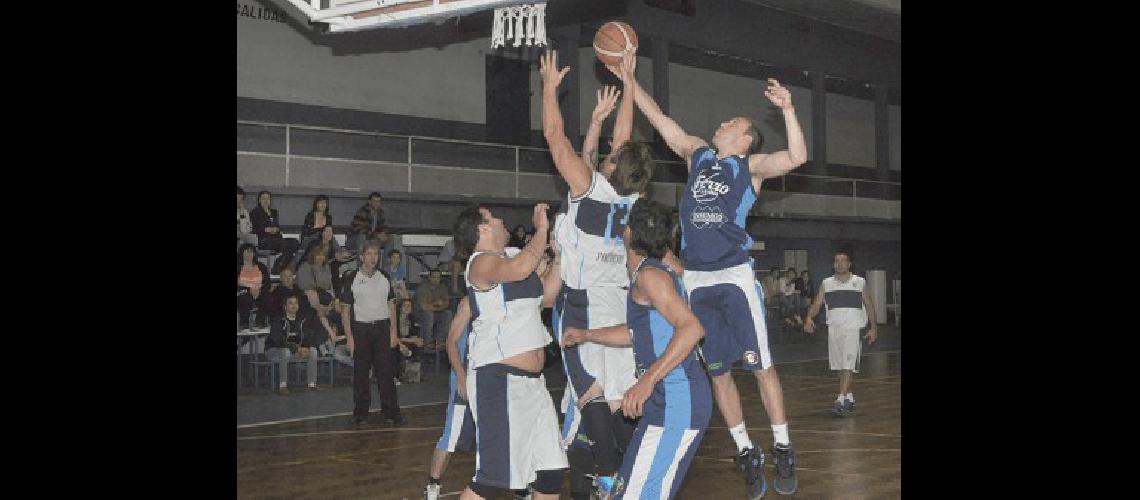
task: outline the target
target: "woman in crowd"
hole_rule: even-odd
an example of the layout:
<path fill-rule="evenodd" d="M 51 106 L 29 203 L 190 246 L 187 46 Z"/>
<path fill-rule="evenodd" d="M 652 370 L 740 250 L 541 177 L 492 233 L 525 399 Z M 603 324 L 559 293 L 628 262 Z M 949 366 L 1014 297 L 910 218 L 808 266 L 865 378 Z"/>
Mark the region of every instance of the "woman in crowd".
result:
<path fill-rule="evenodd" d="M 298 269 L 296 281 L 297 285 L 304 293 L 310 305 L 316 312 L 320 323 L 331 337 L 335 337 L 337 331 L 334 326 L 340 323 L 339 315 L 340 307 L 339 301 L 333 293 L 332 273 L 327 262 L 327 253 L 318 250 L 310 252 L 308 258 Z"/>
<path fill-rule="evenodd" d="M 298 241 L 291 238 L 287 240 L 282 237 L 278 210 L 271 208 L 272 198 L 270 191 L 261 191 L 258 195 L 258 206 L 250 213 L 253 225 L 253 229 L 258 238 L 258 248 L 264 250 L 270 250 L 281 254 L 274 265 L 274 272 L 278 271 L 287 264 L 291 263 L 294 255 L 300 246 Z"/>
<path fill-rule="evenodd" d="M 307 253 L 312 243 L 321 239 L 324 227 L 332 228 L 333 224 L 331 215 L 329 212 L 329 198 L 324 195 L 319 195 L 314 199 L 312 208 L 306 215 L 300 233 L 300 248 L 304 250 L 296 255 L 291 263 L 291 267 L 296 269 L 304 258 L 307 258 Z"/>
<path fill-rule="evenodd" d="M 422 352 L 423 340 L 419 333 L 419 326 L 415 316 L 413 301 L 409 299 L 400 299 L 397 304 L 397 315 L 396 319 L 397 333 L 400 343 L 398 349 L 393 351 L 395 359 L 397 385 L 399 385 L 399 379 L 403 377 L 405 365 L 404 360 L 418 363 Z"/>
<path fill-rule="evenodd" d="M 239 329 L 248 329 L 250 325 L 250 314 L 256 305 L 258 312 L 257 323 L 264 323 L 266 307 L 264 292 L 268 292 L 270 285 L 270 274 L 266 267 L 255 259 L 256 250 L 252 244 L 246 243 L 241 245 L 238 252 L 237 275 L 237 305 L 239 316 Z"/>
<path fill-rule="evenodd" d="M 353 258 L 346 248 L 342 246 L 336 241 L 333 226 L 329 225 L 321 229 L 318 238 L 310 243 L 306 248 L 304 254 L 304 260 L 306 263 L 314 252 L 325 254 L 325 261 L 328 265 L 331 272 L 334 289 L 339 289 L 339 277 L 342 273 L 340 267 L 347 263 L 353 261 Z"/>
<path fill-rule="evenodd" d="M 523 248 L 525 244 L 524 240 L 526 239 L 527 232 L 522 224 L 519 224 L 512 230 L 510 239 L 507 246 L 510 247 Z"/>

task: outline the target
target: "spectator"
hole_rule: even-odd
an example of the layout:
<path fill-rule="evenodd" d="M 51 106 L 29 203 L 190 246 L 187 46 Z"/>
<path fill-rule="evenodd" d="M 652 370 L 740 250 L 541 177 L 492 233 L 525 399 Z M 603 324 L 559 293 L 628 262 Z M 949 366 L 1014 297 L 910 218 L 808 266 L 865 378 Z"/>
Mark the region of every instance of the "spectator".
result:
<path fill-rule="evenodd" d="M 248 329 L 250 325 L 250 316 L 255 307 L 258 311 L 256 322 L 260 324 L 264 321 L 266 311 L 264 291 L 268 291 L 270 283 L 270 274 L 264 265 L 254 259 L 256 252 L 253 244 L 245 243 L 239 248 L 237 270 L 237 305 L 239 316 L 239 329 Z"/>
<path fill-rule="evenodd" d="M 329 198 L 324 195 L 318 195 L 313 202 L 312 208 L 306 215 L 300 232 L 301 242 L 301 248 L 307 248 L 311 242 L 319 239 L 321 231 L 324 227 L 331 227 L 333 224 L 332 217 L 329 211 Z"/>
<path fill-rule="evenodd" d="M 346 241 L 349 250 L 359 255 L 361 254 L 366 241 L 370 239 L 377 239 L 382 247 L 386 246 L 388 238 L 384 213 L 381 203 L 381 195 L 377 192 L 371 192 L 366 204 L 357 210 L 351 222 L 350 232 Z"/>
<path fill-rule="evenodd" d="M 287 264 L 292 262 L 293 256 L 299 248 L 299 243 L 291 238 L 287 240 L 282 237 L 278 213 L 276 209 L 271 208 L 272 198 L 270 191 L 261 191 L 258 195 L 258 205 L 251 213 L 254 232 L 258 238 L 258 248 L 264 250 L 270 250 L 281 254 L 274 265 L 272 271 L 277 272 Z"/>
<path fill-rule="evenodd" d="M 766 305 L 770 306 L 779 304 L 782 293 L 782 289 L 780 281 L 780 274 L 778 268 L 774 266 L 770 268 L 769 275 L 765 277 L 762 283 Z"/>
<path fill-rule="evenodd" d="M 258 240 L 256 235 L 252 233 L 253 227 L 251 217 L 249 212 L 245 206 L 245 191 L 239 186 L 237 189 L 237 239 L 239 245 L 246 243 L 256 245 Z"/>
<path fill-rule="evenodd" d="M 781 292 L 779 296 L 780 300 L 780 312 L 784 323 L 790 326 L 798 326 L 803 324 L 802 317 L 800 312 L 802 300 L 802 296 L 796 286 L 798 278 L 793 268 L 789 268 L 784 274 L 780 281 Z"/>
<path fill-rule="evenodd" d="M 420 314 L 421 331 L 424 342 L 425 349 L 431 351 L 442 349 L 445 339 L 440 338 L 446 335 L 452 316 L 450 311 L 448 289 L 441 283 L 442 277 L 441 272 L 437 269 L 432 269 L 429 274 L 428 282 L 420 284 L 416 291 L 414 299 L 417 308 Z"/>
<path fill-rule="evenodd" d="M 336 241 L 333 227 L 329 224 L 320 231 L 318 239 L 313 241 L 305 248 L 304 255 L 304 261 L 308 261 L 314 251 L 325 255 L 325 261 L 328 265 L 333 277 L 333 281 L 334 289 L 338 287 L 342 267 L 354 260 L 347 248 L 343 247 Z M 303 260 L 297 259 L 298 264 Z"/>
<path fill-rule="evenodd" d="M 288 376 L 288 362 L 295 356 L 307 360 L 307 385 L 310 390 L 316 390 L 317 362 L 318 353 L 316 349 L 325 339 L 318 333 L 320 329 L 314 328 L 312 319 L 299 313 L 300 301 L 294 296 L 287 296 L 283 305 L 285 315 L 272 319 L 270 326 L 270 333 L 266 340 L 265 347 L 266 358 L 279 364 L 280 379 L 277 394 L 288 394 L 287 384 Z"/>
<path fill-rule="evenodd" d="M 510 247 L 523 248 L 525 245 L 525 239 L 527 232 L 522 224 L 519 224 L 512 230 L 511 237 L 507 246 Z"/>
<path fill-rule="evenodd" d="M 802 271 L 797 285 L 801 295 L 803 304 L 810 304 L 810 303 L 814 297 L 815 289 L 808 270 Z"/>
<path fill-rule="evenodd" d="M 402 253 L 395 249 L 389 252 L 386 264 L 382 268 L 391 278 L 392 284 L 396 297 L 407 300 L 410 296 L 407 287 L 407 270 L 406 265 L 402 260 Z"/>
<path fill-rule="evenodd" d="M 304 293 L 310 306 L 316 311 L 318 320 L 330 335 L 335 333 L 333 325 L 339 318 L 340 305 L 333 293 L 333 288 L 332 274 L 326 259 L 327 254 L 319 251 L 309 253 L 309 259 L 298 268 L 297 275 L 297 285 Z"/>
<path fill-rule="evenodd" d="M 419 333 L 420 327 L 415 319 L 413 303 L 410 299 L 402 299 L 397 302 L 396 310 L 397 314 L 396 318 L 397 332 L 400 343 L 397 350 L 392 352 L 396 357 L 396 385 L 400 385 L 399 380 L 404 377 L 404 370 L 407 362 L 419 362 L 423 344 L 423 340 Z"/>
<path fill-rule="evenodd" d="M 299 314 L 303 316 L 309 316 L 315 313 L 302 289 L 296 285 L 296 274 L 293 269 L 288 268 L 281 270 L 280 277 L 280 283 L 273 284 L 267 294 L 266 300 L 267 312 L 268 317 L 273 318 L 281 317 L 285 315 L 284 306 L 284 299 L 288 296 L 296 296 L 300 302 Z"/>

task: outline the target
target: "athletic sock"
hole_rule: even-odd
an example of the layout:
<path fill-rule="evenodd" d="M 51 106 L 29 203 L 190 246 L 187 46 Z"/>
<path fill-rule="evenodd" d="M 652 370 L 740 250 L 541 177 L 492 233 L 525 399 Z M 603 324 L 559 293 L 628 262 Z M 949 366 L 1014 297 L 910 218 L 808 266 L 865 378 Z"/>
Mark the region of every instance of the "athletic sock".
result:
<path fill-rule="evenodd" d="M 753 445 L 748 436 L 744 421 L 736 426 L 729 429 L 729 431 L 738 449 L 738 453 L 753 447 Z"/>
<path fill-rule="evenodd" d="M 776 425 L 771 425 L 774 436 L 774 441 L 777 445 L 790 446 L 790 439 L 786 423 L 782 424 Z"/>
<path fill-rule="evenodd" d="M 848 393 L 844 395 L 844 397 L 846 400 L 851 402 L 854 403 L 853 394 L 854 393 L 849 392 Z"/>

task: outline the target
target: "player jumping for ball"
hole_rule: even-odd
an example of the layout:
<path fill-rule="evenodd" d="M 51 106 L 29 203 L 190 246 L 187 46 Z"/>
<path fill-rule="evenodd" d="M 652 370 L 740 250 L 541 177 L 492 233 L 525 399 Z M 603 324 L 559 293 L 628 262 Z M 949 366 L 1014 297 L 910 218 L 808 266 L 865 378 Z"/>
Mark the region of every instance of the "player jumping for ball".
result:
<path fill-rule="evenodd" d="M 667 116 L 636 81 L 626 91 L 633 92 L 637 106 L 676 154 L 687 160 L 689 171 L 687 183 L 679 208 L 682 227 L 681 256 L 686 269 L 683 277 L 691 307 L 708 335 L 701 350 L 713 379 L 715 399 L 738 449 L 737 462 L 745 473 L 748 498 L 759 498 L 767 487 L 763 475 L 763 451 L 753 446 L 746 429 L 738 391 L 729 371 L 731 364 L 743 358 L 743 367 L 755 373 L 764 406 L 772 425 L 775 444 L 773 451 L 777 470 L 774 489 L 781 494 L 791 494 L 796 490 L 795 463 L 786 423 L 782 389 L 770 355 L 766 330 L 763 292 L 755 280 L 748 252 L 753 241 L 745 229 L 746 216 L 757 198 L 763 180 L 785 174 L 807 161 L 807 150 L 789 91 L 772 78 L 763 94 L 782 111 L 788 139 L 788 149 L 772 153 L 759 153 L 763 138 L 753 121 L 740 115 L 722 123 L 712 138 L 713 148 L 703 139 L 687 134 L 674 120 Z"/>

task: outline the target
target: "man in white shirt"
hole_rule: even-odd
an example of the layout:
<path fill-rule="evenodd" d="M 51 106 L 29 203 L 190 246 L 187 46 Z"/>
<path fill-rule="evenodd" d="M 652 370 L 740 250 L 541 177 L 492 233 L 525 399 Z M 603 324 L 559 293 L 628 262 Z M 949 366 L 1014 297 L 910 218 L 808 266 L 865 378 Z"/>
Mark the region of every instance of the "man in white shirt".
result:
<path fill-rule="evenodd" d="M 832 409 L 834 416 L 850 416 L 854 410 L 854 400 L 851 391 L 852 372 L 857 373 L 861 349 L 859 334 L 861 328 L 870 324 L 866 337 L 869 346 L 877 340 L 877 331 L 874 304 L 865 285 L 865 279 L 850 273 L 850 258 L 846 251 L 837 251 L 834 258 L 835 275 L 824 279 L 804 321 L 804 330 L 810 334 L 814 331 L 814 319 L 822 303 L 827 305 L 828 340 L 830 369 L 839 371 L 839 394 Z"/>

